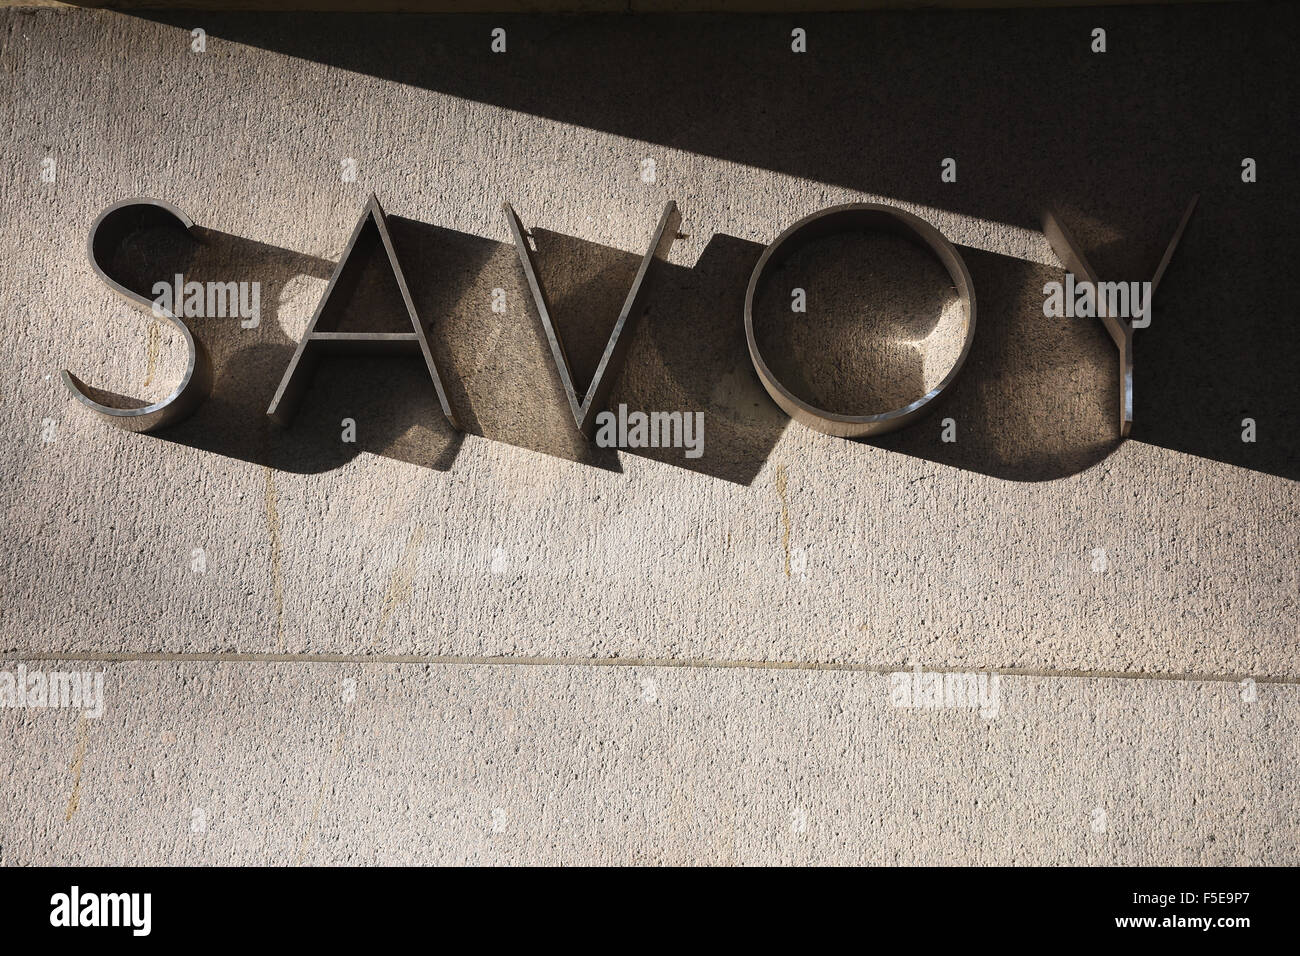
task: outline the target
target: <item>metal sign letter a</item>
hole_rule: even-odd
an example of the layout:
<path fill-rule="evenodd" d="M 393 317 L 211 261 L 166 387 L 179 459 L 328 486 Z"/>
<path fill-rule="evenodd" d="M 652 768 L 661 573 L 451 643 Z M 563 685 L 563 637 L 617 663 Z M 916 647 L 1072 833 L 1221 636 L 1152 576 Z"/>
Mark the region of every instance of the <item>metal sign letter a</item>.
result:
<path fill-rule="evenodd" d="M 267 412 L 277 424 L 286 425 L 292 420 L 322 354 L 386 355 L 399 354 L 422 354 L 434 385 L 443 413 L 453 428 L 460 428 L 447 396 L 441 375 L 415 307 L 389 232 L 384 212 L 376 196 L 372 193 L 319 304 L 288 366 Z M 319 331 L 318 326 L 339 314 L 355 289 L 363 263 L 353 258 L 359 241 L 372 243 L 377 240 L 383 249 L 397 283 L 411 326 L 410 332 L 355 332 Z"/>

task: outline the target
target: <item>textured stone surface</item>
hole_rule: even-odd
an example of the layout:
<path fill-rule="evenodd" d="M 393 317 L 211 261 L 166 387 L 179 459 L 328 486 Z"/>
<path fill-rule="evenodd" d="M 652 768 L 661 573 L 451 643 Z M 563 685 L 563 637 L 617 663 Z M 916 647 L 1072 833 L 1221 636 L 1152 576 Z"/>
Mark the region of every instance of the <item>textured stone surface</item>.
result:
<path fill-rule="evenodd" d="M 0 713 L 16 773 L 4 791 L 4 861 L 102 859 L 213 861 L 382 859 L 1294 862 L 1297 795 L 1281 768 L 1295 757 L 1299 540 L 1293 331 L 1265 323 L 1290 311 L 1289 275 L 1269 263 L 1294 239 L 1280 168 L 1296 137 L 1282 98 L 1264 95 L 1284 59 L 1250 25 L 1295 12 L 1250 6 L 1221 30 L 1222 9 L 1107 11 L 1113 52 L 1100 64 L 1079 57 L 1093 12 L 884 15 L 810 19 L 811 53 L 792 63 L 786 19 L 637 20 L 639 48 L 616 19 L 510 20 L 511 54 L 491 61 L 482 19 L 341 21 L 210 15 L 207 53 L 190 53 L 189 26 L 87 10 L 0 10 L 5 198 L 0 314 L 4 337 L 0 648 L 9 668 L 19 657 L 262 654 L 461 658 L 468 664 L 116 663 L 110 715 L 88 729 L 81 809 L 63 826 L 77 723 L 60 715 Z M 891 201 L 935 223 L 967 257 L 980 305 L 976 350 L 943 412 L 874 445 L 830 439 L 791 424 L 767 401 L 745 355 L 740 305 L 757 254 L 788 223 L 827 204 Z M 186 274 L 263 283 L 261 327 L 194 320 L 218 367 L 213 397 L 189 423 L 161 437 L 115 432 L 72 403 L 58 380 L 61 368 L 120 394 L 161 398 L 179 375 L 178 342 L 94 280 L 83 253 L 88 226 L 100 208 L 134 194 L 174 201 L 207 230 Z M 371 361 L 324 367 L 294 428 L 275 433 L 263 413 L 370 191 L 387 208 L 404 268 L 470 435 L 448 432 L 419 364 Z M 524 289 L 500 204 L 508 199 L 535 233 L 541 269 L 581 377 L 593 366 L 665 200 L 680 202 L 684 235 L 655 282 L 614 403 L 706 412 L 705 457 L 597 452 L 577 438 Z M 1162 288 L 1152 328 L 1138 334 L 1137 439 L 1115 445 L 1115 352 L 1097 322 L 1043 319 L 1041 285 L 1063 275 L 1029 210 L 1058 199 L 1106 278 L 1147 278 L 1188 197 L 1199 189 L 1202 204 Z M 1018 671 L 1015 716 L 893 713 L 878 673 L 489 666 L 483 659 L 779 662 Z M 1235 683 L 1075 679 L 1088 674 L 1280 679 L 1247 708 Z M 188 812 L 205 800 L 229 836 L 191 841 Z M 122 266 L 170 276 L 162 251 L 143 242 Z M 355 712 L 336 705 L 338 680 L 365 674 Z M 1100 841 L 1087 822 L 1096 805 L 1127 821 Z M 1244 154 L 1270 172 L 1252 187 L 1238 182 Z M 653 720 L 638 696 L 642 678 L 661 685 Z M 959 158 L 959 183 L 939 184 L 939 159 Z M 513 821 L 502 835 L 483 828 L 495 805 Z M 810 827 L 795 841 L 789 814 L 806 805 Z M 1260 421 L 1256 446 L 1238 441 L 1246 415 Z M 357 446 L 339 442 L 341 418 L 357 420 Z M 958 443 L 939 442 L 943 416 L 956 420 Z M 491 312 L 492 289 L 506 290 L 507 314 Z M 40 181 L 43 158 L 57 160 L 57 182 Z M 357 159 L 357 182 L 341 181 L 343 159 Z M 1076 138 L 1042 125 L 1070 116 Z"/>
<path fill-rule="evenodd" d="M 0 745 L 28 756 L 5 790 L 0 836 L 6 863 L 491 863 L 1010 863 L 1153 864 L 1294 863 L 1300 850 L 1297 781 L 1300 701 L 1294 686 L 1261 685 L 1252 704 L 1234 683 L 1003 677 L 993 720 L 967 710 L 923 711 L 891 707 L 890 678 L 878 674 L 724 669 L 185 662 L 109 664 L 104 716 L 85 722 L 70 713 L 0 714 Z"/>

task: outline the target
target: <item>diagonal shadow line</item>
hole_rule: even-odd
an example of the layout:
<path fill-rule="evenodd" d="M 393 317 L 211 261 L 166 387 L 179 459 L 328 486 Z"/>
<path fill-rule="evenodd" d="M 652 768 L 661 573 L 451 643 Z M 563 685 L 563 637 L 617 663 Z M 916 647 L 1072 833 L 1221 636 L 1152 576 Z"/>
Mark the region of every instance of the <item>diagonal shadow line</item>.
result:
<path fill-rule="evenodd" d="M 1289 61 L 1288 27 L 1300 26 L 1300 15 L 1286 5 L 1265 3 L 1108 9 L 886 11 L 735 16 L 712 14 L 635 16 L 454 15 L 204 12 L 203 25 L 211 37 L 634 140 L 1034 229 L 1045 204 L 1120 192 L 1125 199 L 1170 193 L 1170 168 L 1185 178 L 1211 181 L 1218 161 L 1206 148 L 1225 141 L 1251 142 L 1263 128 L 1295 141 L 1266 103 L 1241 101 L 1239 90 L 1274 88 L 1278 63 Z M 132 11 L 135 16 L 189 31 L 194 15 L 172 11 Z M 1090 52 L 1090 32 L 1100 21 L 1118 38 L 1103 57 Z M 940 182 L 939 167 L 944 156 L 960 160 L 959 184 Z M 810 38 L 807 54 L 792 53 L 789 33 L 797 21 Z M 490 53 L 491 30 L 504 27 L 510 40 L 506 54 Z M 1117 162 L 1140 142 L 1143 164 Z"/>

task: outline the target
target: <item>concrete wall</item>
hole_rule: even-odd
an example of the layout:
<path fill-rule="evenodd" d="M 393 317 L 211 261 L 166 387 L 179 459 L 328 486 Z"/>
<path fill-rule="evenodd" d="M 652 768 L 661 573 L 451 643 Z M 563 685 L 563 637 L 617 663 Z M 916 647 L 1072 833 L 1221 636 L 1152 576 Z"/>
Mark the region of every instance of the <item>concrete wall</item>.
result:
<path fill-rule="evenodd" d="M 806 57 L 790 54 L 788 18 L 557 18 L 510 18 L 507 56 L 487 52 L 492 18 L 348 18 L 11 9 L 0 12 L 7 156 L 0 315 L 4 336 L 0 645 L 4 666 L 106 668 L 106 713 L 0 712 L 0 759 L 12 768 L 0 820 L 4 862 L 480 861 L 1293 862 L 1297 859 L 1296 735 L 1300 534 L 1292 278 L 1294 189 L 1283 174 L 1298 145 L 1284 86 L 1295 8 L 1255 6 L 812 16 Z M 759 388 L 745 348 L 739 308 L 757 255 L 785 225 L 825 205 L 886 201 L 925 217 L 956 243 L 973 274 L 980 308 L 975 350 L 943 412 L 874 443 L 837 440 L 789 423 Z M 175 202 L 203 227 L 203 245 L 131 244 L 117 269 L 263 284 L 261 325 L 195 319 L 217 369 L 213 396 L 187 424 L 154 437 L 113 430 L 68 398 L 61 369 L 121 394 L 158 399 L 174 385 L 183 351 L 164 325 L 125 304 L 91 274 L 83 246 L 97 211 L 136 194 Z M 304 411 L 286 432 L 265 421 L 270 397 L 372 190 L 388 209 L 395 243 L 469 434 L 448 431 L 419 362 L 346 360 L 321 369 Z M 681 203 L 683 231 L 654 287 L 613 403 L 706 412 L 705 456 L 598 452 L 576 436 L 523 284 L 500 203 L 510 200 L 529 226 L 576 365 L 590 372 L 665 200 Z M 1135 436 L 1116 440 L 1116 351 L 1096 321 L 1044 319 L 1042 286 L 1064 274 L 1037 226 L 1042 204 L 1060 207 L 1105 277 L 1147 279 L 1191 194 L 1202 199 L 1138 345 Z M 902 251 L 863 261 L 818 260 L 852 286 L 855 324 L 818 311 L 779 330 L 844 401 L 858 400 L 883 321 L 933 317 L 949 290 Z M 889 672 L 914 666 L 1002 675 L 1000 714 L 895 708 Z M 355 304 L 357 322 L 401 317 L 381 291 Z M 1108 26 L 1110 53 L 1088 52 L 1097 16 Z M 1242 157 L 1258 159 L 1258 183 L 1241 182 Z M 945 156 L 959 159 L 957 183 L 939 180 Z M 1242 418 L 1258 421 L 1258 441 L 1242 443 Z M 356 420 L 358 442 L 341 442 L 342 418 Z"/>

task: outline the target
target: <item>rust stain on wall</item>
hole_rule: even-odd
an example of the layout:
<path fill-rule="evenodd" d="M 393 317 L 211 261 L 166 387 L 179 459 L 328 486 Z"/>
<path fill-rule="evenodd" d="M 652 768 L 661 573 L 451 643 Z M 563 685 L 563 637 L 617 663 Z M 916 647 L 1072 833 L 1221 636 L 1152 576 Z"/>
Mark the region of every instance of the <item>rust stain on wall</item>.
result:
<path fill-rule="evenodd" d="M 788 579 L 791 574 L 790 527 L 789 505 L 787 492 L 788 482 L 788 474 L 785 465 L 778 464 L 775 471 L 775 486 L 781 501 L 781 511 L 783 530 L 782 540 L 784 552 L 784 573 Z"/>
<path fill-rule="evenodd" d="M 283 652 L 285 648 L 283 621 L 284 602 L 283 597 L 283 579 L 281 561 L 280 525 L 278 513 L 278 498 L 273 468 L 265 467 L 265 496 L 267 529 L 270 552 L 273 600 L 276 618 L 276 644 L 278 652 Z"/>
<path fill-rule="evenodd" d="M 147 358 L 146 373 L 143 386 L 147 387 L 152 384 L 156 370 L 160 349 L 161 330 L 157 320 L 152 320 L 148 328 L 147 347 Z"/>
<path fill-rule="evenodd" d="M 79 807 L 83 767 L 88 743 L 89 729 L 89 721 L 83 713 L 78 721 L 78 740 L 74 758 L 68 769 L 73 775 L 74 779 L 69 801 L 65 814 L 65 822 L 69 822 Z"/>
<path fill-rule="evenodd" d="M 417 526 L 412 531 L 407 543 L 405 552 L 390 578 L 381 609 L 380 618 L 371 641 L 371 647 L 375 646 L 395 610 L 410 599 L 419 546 L 422 542 L 424 535 L 424 527 Z"/>

